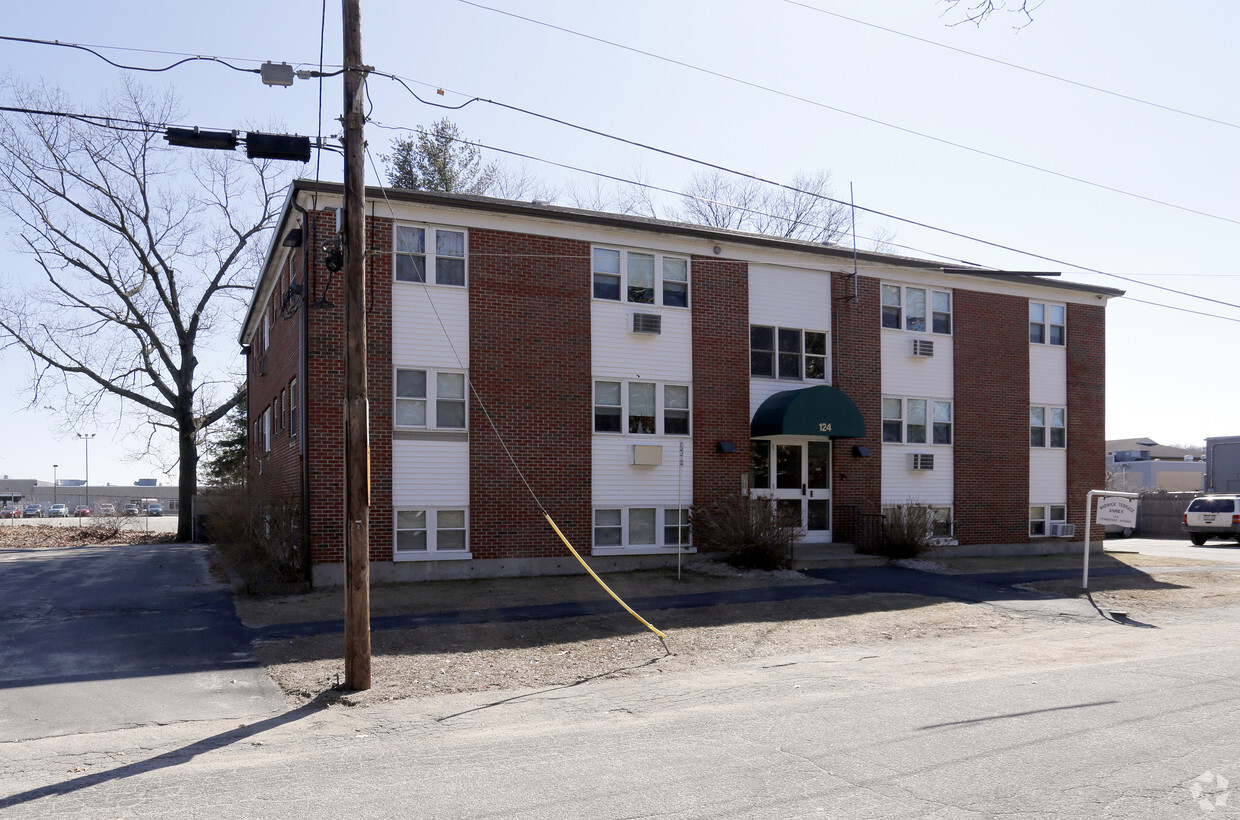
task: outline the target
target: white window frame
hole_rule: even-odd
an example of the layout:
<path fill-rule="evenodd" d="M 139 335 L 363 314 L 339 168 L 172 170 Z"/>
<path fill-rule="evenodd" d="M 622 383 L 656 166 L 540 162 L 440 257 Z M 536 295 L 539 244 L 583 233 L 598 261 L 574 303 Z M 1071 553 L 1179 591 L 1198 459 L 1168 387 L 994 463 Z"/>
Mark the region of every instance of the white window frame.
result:
<path fill-rule="evenodd" d="M 261 418 L 261 443 L 262 453 L 266 454 L 271 451 L 272 431 L 272 420 L 273 410 L 270 404 L 264 411 Z"/>
<path fill-rule="evenodd" d="M 679 543 L 680 549 L 692 549 L 689 517 L 691 502 L 686 499 L 680 508 L 657 503 L 622 505 L 601 505 L 593 509 L 592 546 L 595 553 L 642 551 L 675 551 L 678 546 L 675 536 L 678 525 L 674 519 L 679 508 L 680 527 L 684 540 Z M 633 514 L 652 510 L 654 513 L 654 541 L 650 543 L 631 544 L 631 534 Z M 599 531 L 604 529 L 611 533 L 619 529 L 620 544 L 605 544 L 599 542 Z M 600 513 L 617 513 L 619 520 L 618 525 L 610 521 L 600 523 Z"/>
<path fill-rule="evenodd" d="M 925 286 L 907 285 L 885 282 L 880 284 L 880 328 L 887 330 L 895 330 L 948 336 L 952 335 L 954 307 L 952 291 Z M 923 295 L 923 312 L 920 317 L 921 327 L 917 327 L 908 312 L 908 293 L 911 289 Z M 936 329 L 940 319 L 945 329 Z M 940 309 L 945 299 L 947 310 Z M 890 323 L 894 316 L 894 325 Z"/>
<path fill-rule="evenodd" d="M 288 392 L 289 398 L 289 435 L 291 439 L 296 439 L 298 435 L 298 404 L 299 398 L 297 390 L 298 385 L 298 381 L 297 377 L 293 377 L 290 381 Z"/>
<path fill-rule="evenodd" d="M 1029 305 L 1030 323 L 1030 343 L 1061 347 L 1066 346 L 1066 305 L 1061 303 L 1035 302 L 1031 301 Z"/>
<path fill-rule="evenodd" d="M 679 254 L 666 254 L 650 250 L 601 245 L 591 247 L 591 295 L 594 300 L 640 306 L 645 308 L 664 307 L 677 310 L 688 310 L 691 304 L 691 286 L 692 280 L 691 261 L 688 256 Z M 653 258 L 653 275 L 650 287 L 652 292 L 650 301 L 634 298 L 640 285 L 631 285 L 629 273 L 630 257 L 634 255 Z M 608 281 L 615 280 L 616 297 L 599 295 L 600 276 Z M 617 271 L 611 271 L 611 265 L 601 266 L 597 263 L 603 258 L 611 258 L 610 254 L 617 254 Z M 684 305 L 676 304 L 680 299 L 668 299 L 669 290 L 680 291 L 683 285 Z M 684 280 L 676 278 L 677 270 L 683 264 Z M 665 260 L 674 260 L 670 270 L 665 264 Z"/>
<path fill-rule="evenodd" d="M 393 405 L 392 422 L 395 429 L 402 430 L 468 431 L 469 427 L 469 385 L 467 372 L 457 370 L 411 367 L 395 367 L 393 374 Z M 413 396 L 400 396 L 399 391 L 400 372 L 422 372 L 425 376 L 425 395 L 421 397 Z M 422 401 L 425 406 L 425 423 L 420 425 L 416 424 L 403 424 L 398 421 L 397 408 L 402 401 L 413 402 Z M 449 402 L 461 404 L 463 409 L 463 422 L 462 426 L 444 425 L 439 424 L 439 404 Z M 439 375 L 461 376 L 462 397 L 439 395 Z"/>
<path fill-rule="evenodd" d="M 1043 504 L 1030 504 L 1029 537 L 1034 538 L 1049 537 L 1050 525 L 1056 523 L 1067 523 L 1067 506 L 1065 502 Z"/>
<path fill-rule="evenodd" d="M 400 222 L 393 225 L 392 244 L 392 271 L 393 281 L 400 284 L 431 285 L 458 288 L 468 287 L 469 277 L 469 235 L 464 228 L 442 225 Z M 440 254 L 438 248 L 439 232 L 461 235 L 462 254 Z M 400 277 L 400 257 L 419 258 L 423 259 L 423 279 Z M 421 253 L 411 250 L 401 250 L 401 230 L 412 231 L 422 231 L 423 249 Z M 446 281 L 446 274 L 441 281 L 439 260 L 441 256 L 446 261 L 461 261 L 461 282 Z"/>
<path fill-rule="evenodd" d="M 954 447 L 954 409 L 952 400 L 935 398 L 917 397 L 883 396 L 881 403 L 881 417 L 880 435 L 884 444 L 908 444 L 918 447 Z M 915 426 L 924 427 L 924 441 L 909 441 L 909 427 L 913 426 L 910 411 L 910 402 L 923 403 L 925 412 L 923 424 Z M 888 425 L 896 422 L 900 423 L 900 436 L 898 440 L 888 438 Z M 936 442 L 936 432 L 945 426 L 949 442 Z M 899 415 L 889 415 L 889 402 L 899 402 Z M 945 408 L 948 419 L 943 421 L 937 417 Z"/>
<path fill-rule="evenodd" d="M 592 429 L 596 435 L 619 436 L 630 436 L 645 439 L 657 437 L 690 438 L 692 434 L 693 394 L 692 386 L 684 383 L 636 379 L 625 379 L 594 377 L 592 384 L 593 397 L 592 410 Z M 633 385 L 650 385 L 654 387 L 655 401 L 654 413 L 655 427 L 652 432 L 636 432 L 632 430 L 634 416 L 630 417 L 630 398 Z M 619 407 L 620 430 L 598 430 L 599 409 L 614 410 Z M 599 384 L 615 384 L 620 386 L 620 405 L 599 403 Z M 667 432 L 668 412 L 685 413 L 686 432 L 681 433 Z M 684 388 L 688 407 L 668 407 L 667 387 Z"/>
<path fill-rule="evenodd" d="M 465 506 L 399 507 L 393 511 L 393 561 L 404 561 L 458 559 L 468 559 L 472 557 L 469 542 L 469 508 Z M 425 532 L 426 550 L 399 550 L 399 536 L 400 532 Z M 448 532 L 463 532 L 463 549 L 440 548 L 439 543 L 442 534 Z M 424 528 L 400 528 L 401 513 L 419 513 L 423 514 Z M 441 526 L 440 517 L 458 513 L 462 514 L 463 526 Z M 450 520 L 448 524 L 456 524 Z"/>
<path fill-rule="evenodd" d="M 1066 449 L 1067 432 L 1066 427 L 1066 407 L 1051 405 L 1030 405 L 1030 448 L 1035 449 Z M 1052 424 L 1056 410 L 1060 415 L 1063 424 Z M 1035 411 L 1041 411 L 1041 424 L 1035 424 Z M 1040 431 L 1042 440 L 1040 444 L 1034 442 L 1035 434 Z M 1059 444 L 1054 443 L 1056 431 L 1060 431 Z"/>
<path fill-rule="evenodd" d="M 750 359 L 750 377 L 754 379 L 824 383 L 829 382 L 830 366 L 830 334 L 824 330 L 784 327 L 774 325 L 750 324 L 749 329 Z M 797 334 L 797 372 L 794 376 L 784 368 L 782 358 L 794 355 L 791 350 L 781 350 L 781 344 L 785 338 L 789 338 L 793 334 Z M 772 348 L 754 348 L 755 330 L 767 330 L 771 332 Z M 808 353 L 809 333 L 822 339 L 823 353 Z M 767 358 L 770 367 L 771 375 L 755 373 L 755 363 L 759 355 Z M 809 376 L 810 362 L 821 360 L 821 376 Z"/>

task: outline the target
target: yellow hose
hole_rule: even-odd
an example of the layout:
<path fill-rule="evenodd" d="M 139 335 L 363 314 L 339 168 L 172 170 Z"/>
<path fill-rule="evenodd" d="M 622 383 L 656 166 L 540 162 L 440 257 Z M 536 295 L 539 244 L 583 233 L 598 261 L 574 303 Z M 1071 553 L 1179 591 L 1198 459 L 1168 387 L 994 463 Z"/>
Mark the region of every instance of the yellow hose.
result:
<path fill-rule="evenodd" d="M 589 566 L 571 544 L 548 514 L 544 513 L 544 517 L 569 550 L 584 568 L 609 595 L 627 611 L 647 628 L 663 640 L 667 636 L 644 619 L 613 592 Z"/>

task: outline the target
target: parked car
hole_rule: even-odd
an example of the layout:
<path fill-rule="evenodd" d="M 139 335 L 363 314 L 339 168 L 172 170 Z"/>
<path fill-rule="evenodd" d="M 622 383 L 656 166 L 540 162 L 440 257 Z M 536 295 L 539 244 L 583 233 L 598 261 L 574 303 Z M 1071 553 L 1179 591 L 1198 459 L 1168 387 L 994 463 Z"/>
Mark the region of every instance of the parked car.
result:
<path fill-rule="evenodd" d="M 1194 498 L 1183 515 L 1181 529 L 1187 534 L 1194 545 L 1203 546 L 1209 538 L 1234 538 L 1240 542 L 1240 495 L 1209 495 Z"/>
<path fill-rule="evenodd" d="M 26 506 L 23 512 L 23 516 L 27 518 L 41 518 L 46 517 L 46 511 L 42 505 L 37 503 L 31 503 Z"/>
<path fill-rule="evenodd" d="M 149 503 L 147 509 L 148 516 L 159 517 L 163 515 L 163 509 L 161 504 L 157 503 Z"/>
<path fill-rule="evenodd" d="M 82 504 L 76 507 L 73 513 L 74 516 L 81 517 L 86 517 L 91 515 L 91 508 L 87 505 Z"/>
<path fill-rule="evenodd" d="M 48 512 L 48 517 L 68 517 L 69 513 L 67 505 L 58 503 L 51 506 Z"/>
<path fill-rule="evenodd" d="M 114 504 L 110 503 L 100 503 L 98 510 L 98 514 L 102 516 L 114 516 L 116 513 Z"/>
<path fill-rule="evenodd" d="M 6 505 L 0 508 L 0 518 L 18 518 L 22 517 L 22 511 L 21 509 L 11 505 Z"/>
<path fill-rule="evenodd" d="M 134 503 L 129 503 L 124 505 L 123 510 L 123 514 L 127 516 L 135 516 L 139 514 L 140 510 L 138 505 Z"/>

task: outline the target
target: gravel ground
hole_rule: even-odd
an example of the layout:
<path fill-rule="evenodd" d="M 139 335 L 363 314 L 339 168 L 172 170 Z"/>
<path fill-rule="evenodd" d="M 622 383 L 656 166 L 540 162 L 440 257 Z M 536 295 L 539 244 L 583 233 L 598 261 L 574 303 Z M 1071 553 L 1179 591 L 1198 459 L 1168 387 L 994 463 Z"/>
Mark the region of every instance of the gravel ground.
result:
<path fill-rule="evenodd" d="M 600 679 L 639 675 L 652 676 L 805 653 L 832 647 L 918 641 L 974 630 L 1002 630 L 1014 635 L 1046 625 L 1009 610 L 913 595 L 870 594 L 639 613 L 668 636 L 666 645 L 618 607 L 615 614 L 536 621 L 379 630 L 372 633 L 372 688 L 364 692 L 342 691 L 344 638 L 339 634 L 265 642 L 256 646 L 258 657 L 295 705 L 319 698 L 355 705 L 445 693 L 574 686 Z M 606 595 L 586 576 L 440 582 L 375 588 L 372 592 L 373 616 L 598 599 Z M 1093 601 L 1100 607 L 1130 611 L 1135 617 L 1148 611 L 1219 606 L 1240 602 L 1240 580 L 1234 572 L 1196 573 L 1172 570 L 1161 574 L 1091 579 Z M 622 597 L 819 582 L 794 573 L 711 574 L 694 570 L 678 580 L 668 572 L 611 574 L 605 580 Z M 341 618 L 344 592 L 329 590 L 301 596 L 238 599 L 238 611 L 249 625 Z M 962 559 L 937 562 L 938 571 L 973 572 L 1079 567 L 1079 557 L 1049 556 L 1044 558 Z M 1108 554 L 1090 562 L 1094 568 L 1119 565 L 1188 567 L 1201 562 Z M 1035 588 L 1067 597 L 1080 597 L 1079 581 L 1040 583 Z"/>

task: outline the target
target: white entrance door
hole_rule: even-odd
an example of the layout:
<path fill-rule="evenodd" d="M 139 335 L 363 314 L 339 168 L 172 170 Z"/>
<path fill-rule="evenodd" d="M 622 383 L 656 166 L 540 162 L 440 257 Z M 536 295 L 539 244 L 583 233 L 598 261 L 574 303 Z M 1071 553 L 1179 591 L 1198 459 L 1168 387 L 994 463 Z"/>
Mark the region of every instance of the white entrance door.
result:
<path fill-rule="evenodd" d="M 753 461 L 752 486 L 755 493 L 771 497 L 778 508 L 787 510 L 797 517 L 806 531 L 805 543 L 825 543 L 831 541 L 831 496 L 830 492 L 831 448 L 829 440 L 782 438 L 771 440 L 755 440 L 750 443 Z"/>

